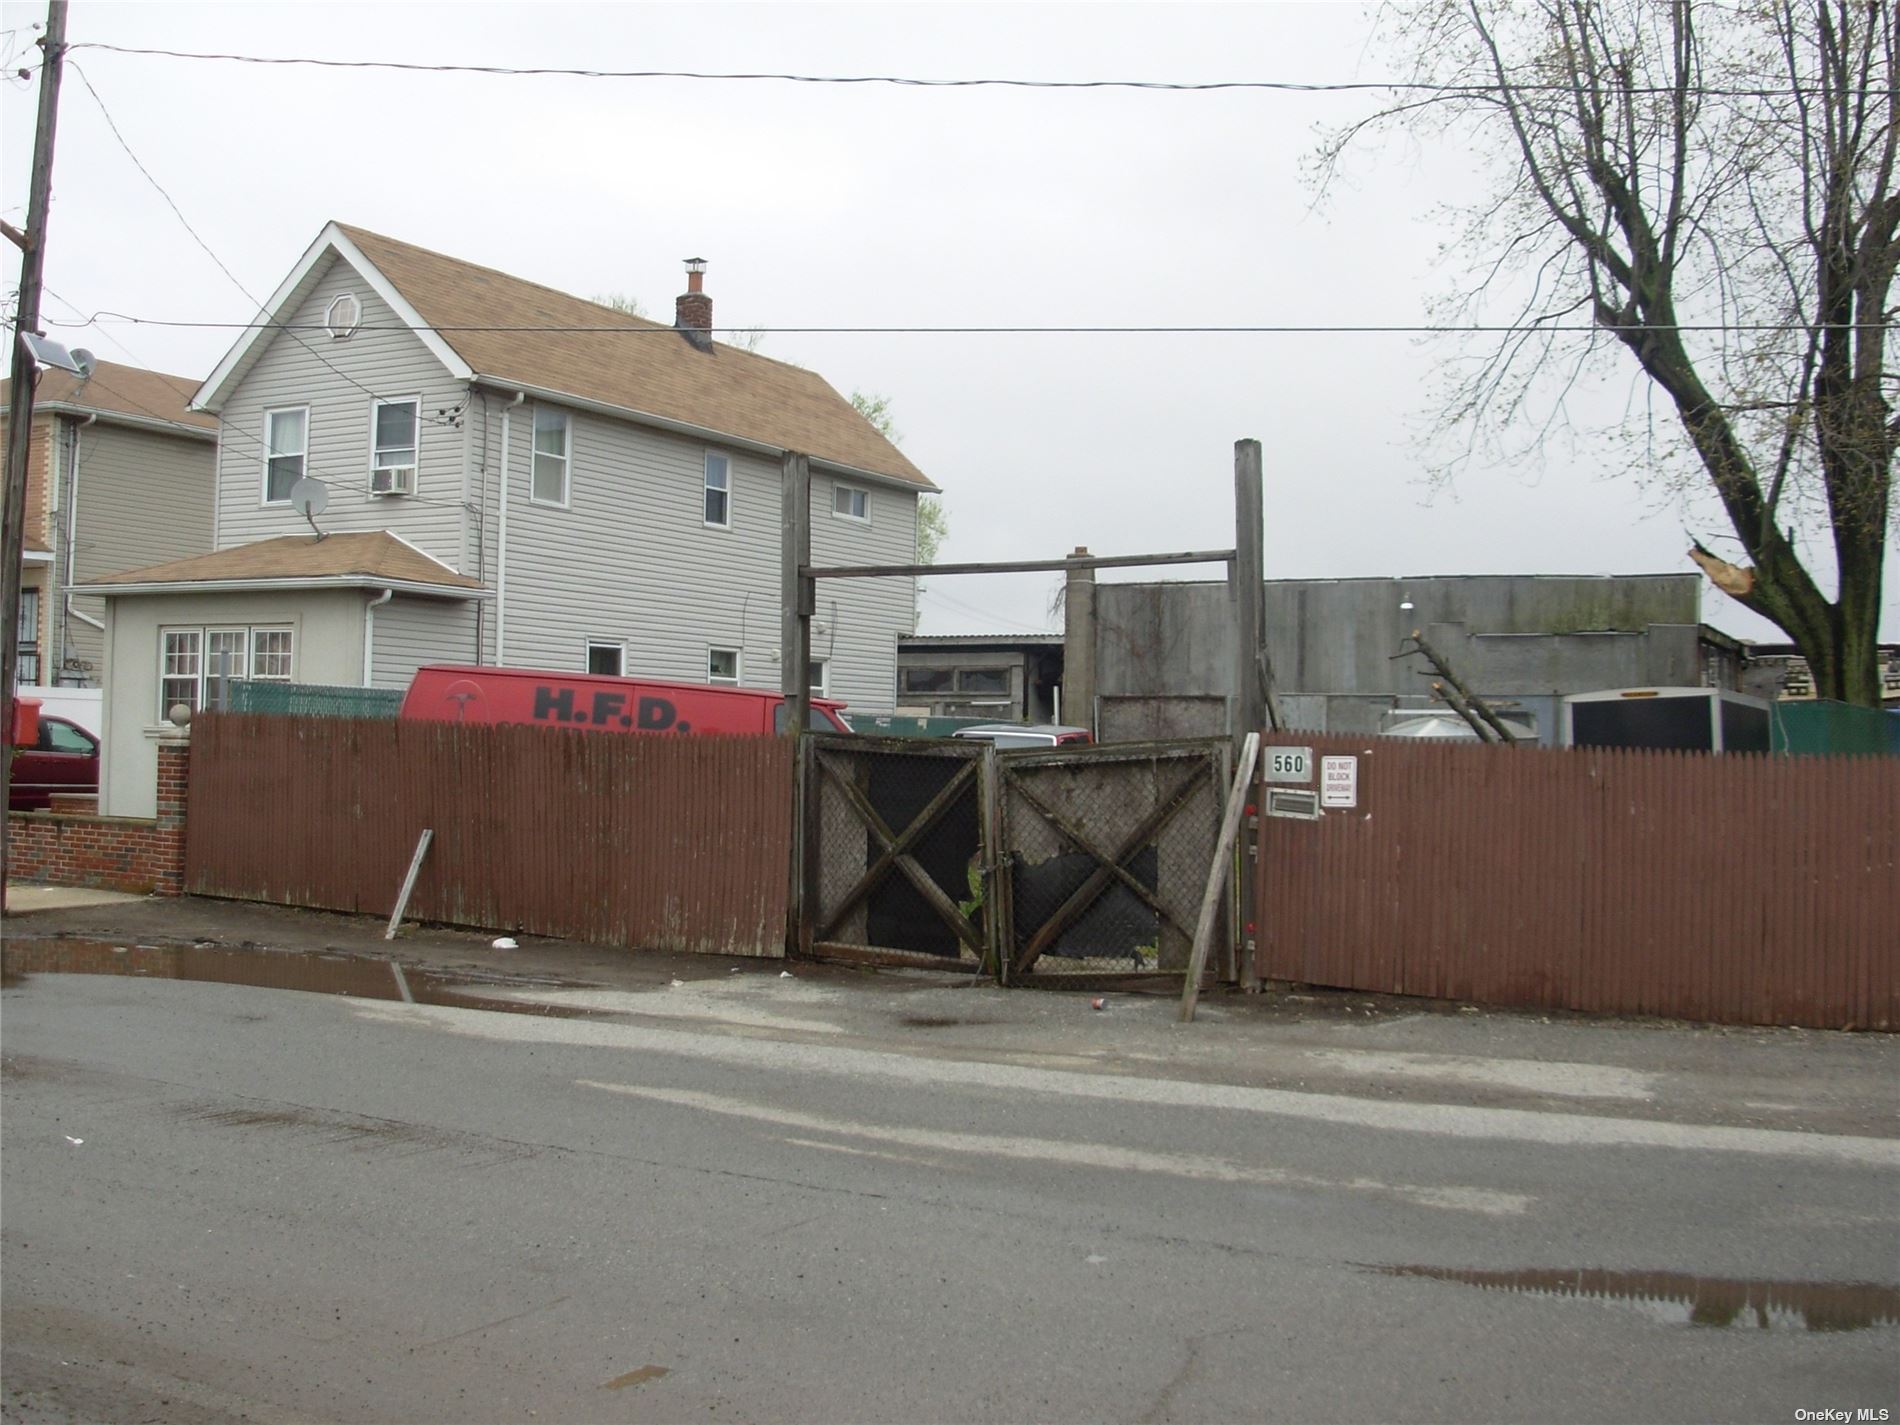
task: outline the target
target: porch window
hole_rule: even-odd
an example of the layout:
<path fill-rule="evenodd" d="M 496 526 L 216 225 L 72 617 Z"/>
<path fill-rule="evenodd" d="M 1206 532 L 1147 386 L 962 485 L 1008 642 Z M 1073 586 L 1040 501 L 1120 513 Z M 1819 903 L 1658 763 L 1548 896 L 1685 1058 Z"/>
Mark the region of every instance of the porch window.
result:
<path fill-rule="evenodd" d="M 251 633 L 251 662 L 249 676 L 253 681 L 290 681 L 292 632 L 287 629 L 253 629 Z"/>
<path fill-rule="evenodd" d="M 247 676 L 247 661 L 248 631 L 244 628 L 207 630 L 205 645 L 204 691 L 199 706 L 209 709 L 225 709 L 229 703 L 229 681 Z"/>
<path fill-rule="evenodd" d="M 288 627 L 213 626 L 161 629 L 160 634 L 160 693 L 158 717 L 164 721 L 172 707 L 181 702 L 195 711 L 228 707 L 230 682 L 237 679 L 290 682 L 294 672 L 294 631 Z"/>
<path fill-rule="evenodd" d="M 181 702 L 195 710 L 199 704 L 199 692 L 201 680 L 201 653 L 203 633 L 200 629 L 166 631 L 161 634 L 161 691 L 159 717 L 162 721 L 172 708 Z"/>

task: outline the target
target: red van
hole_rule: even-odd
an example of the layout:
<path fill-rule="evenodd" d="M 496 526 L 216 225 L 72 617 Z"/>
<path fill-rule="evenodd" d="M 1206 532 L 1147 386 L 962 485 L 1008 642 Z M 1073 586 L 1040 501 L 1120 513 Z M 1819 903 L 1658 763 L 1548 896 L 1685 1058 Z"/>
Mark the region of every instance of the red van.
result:
<path fill-rule="evenodd" d="M 695 734 L 771 734 L 783 729 L 787 715 L 782 693 L 767 690 L 589 674 L 492 667 L 435 665 L 418 668 L 401 706 L 400 718 L 490 724 L 533 724 L 592 731 Z M 839 713 L 846 705 L 836 700 L 812 698 L 811 725 L 816 731 L 851 732 Z"/>

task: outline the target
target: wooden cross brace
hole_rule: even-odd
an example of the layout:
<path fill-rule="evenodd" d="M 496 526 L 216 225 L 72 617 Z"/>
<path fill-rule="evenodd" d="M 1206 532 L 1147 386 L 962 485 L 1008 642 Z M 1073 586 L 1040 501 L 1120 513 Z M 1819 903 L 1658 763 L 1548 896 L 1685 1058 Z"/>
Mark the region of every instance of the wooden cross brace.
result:
<path fill-rule="evenodd" d="M 822 925 L 817 939 L 826 939 L 865 895 L 887 876 L 893 866 L 902 872 L 955 935 L 981 959 L 986 951 L 981 937 L 958 907 L 908 851 L 910 847 L 937 822 L 975 777 L 979 762 L 970 758 L 947 782 L 901 833 L 893 832 L 858 787 L 839 770 L 834 760 L 820 754 L 819 764 L 881 846 L 881 852 Z"/>
<path fill-rule="evenodd" d="M 1099 897 L 1113 879 L 1121 878 L 1126 885 L 1135 881 L 1124 869 L 1125 863 L 1152 842 L 1195 793 L 1206 772 L 1200 766 L 1189 773 L 1118 845 L 1112 854 L 1104 854 L 1097 846 L 1065 829 L 1065 834 L 1099 863 L 1089 876 L 1039 928 L 1017 958 L 1012 971 L 1026 973 L 1054 941 Z M 1143 899 L 1155 904 L 1142 890 Z"/>

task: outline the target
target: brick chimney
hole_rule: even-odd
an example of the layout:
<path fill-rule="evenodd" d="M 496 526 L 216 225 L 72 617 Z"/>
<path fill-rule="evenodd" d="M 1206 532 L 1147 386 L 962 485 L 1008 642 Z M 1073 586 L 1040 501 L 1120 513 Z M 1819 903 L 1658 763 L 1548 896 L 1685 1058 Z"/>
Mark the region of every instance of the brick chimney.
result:
<path fill-rule="evenodd" d="M 676 298 L 676 329 L 698 350 L 710 352 L 712 348 L 712 299 L 702 290 L 703 276 L 707 264 L 704 258 L 686 259 L 687 291 Z"/>

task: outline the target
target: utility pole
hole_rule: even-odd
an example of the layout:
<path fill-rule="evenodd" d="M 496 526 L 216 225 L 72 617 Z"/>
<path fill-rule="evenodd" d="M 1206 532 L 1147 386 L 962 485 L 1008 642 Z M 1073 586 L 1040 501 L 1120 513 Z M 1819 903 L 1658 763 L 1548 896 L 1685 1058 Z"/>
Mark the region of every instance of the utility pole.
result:
<path fill-rule="evenodd" d="M 35 364 L 22 338 L 38 331 L 58 99 L 65 47 L 67 0 L 50 0 L 44 38 L 38 113 L 26 228 L 23 233 L 7 233 L 23 250 L 15 327 L 12 336 L 4 499 L 0 501 L 0 710 L 4 710 L 4 726 L 0 728 L 0 803 L 10 800 L 15 685 L 18 665 L 18 627 Z M 6 821 L 0 818 L 0 909 L 3 905 L 10 846 Z"/>
<path fill-rule="evenodd" d="M 812 777 L 811 749 L 805 736 L 811 725 L 810 666 L 811 619 L 815 611 L 815 578 L 806 572 L 811 562 L 810 468 L 808 455 L 787 450 L 782 456 L 781 619 L 781 687 L 786 715 L 784 731 L 793 741 L 792 842 L 789 872 L 787 954 L 795 957 L 807 948 L 804 936 L 812 915 L 816 865 L 810 845 Z"/>

